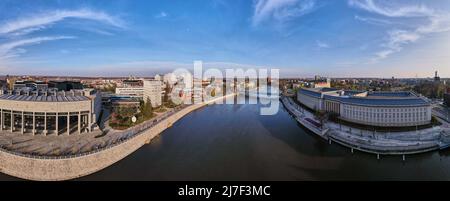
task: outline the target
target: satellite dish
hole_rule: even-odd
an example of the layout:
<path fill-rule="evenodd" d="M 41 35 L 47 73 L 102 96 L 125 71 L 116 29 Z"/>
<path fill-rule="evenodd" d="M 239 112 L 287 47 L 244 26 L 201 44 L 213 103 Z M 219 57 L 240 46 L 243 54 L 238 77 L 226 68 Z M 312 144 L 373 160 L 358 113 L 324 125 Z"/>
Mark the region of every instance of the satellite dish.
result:
<path fill-rule="evenodd" d="M 134 124 L 137 120 L 136 116 L 133 116 L 131 120 L 132 120 L 132 121 Z"/>

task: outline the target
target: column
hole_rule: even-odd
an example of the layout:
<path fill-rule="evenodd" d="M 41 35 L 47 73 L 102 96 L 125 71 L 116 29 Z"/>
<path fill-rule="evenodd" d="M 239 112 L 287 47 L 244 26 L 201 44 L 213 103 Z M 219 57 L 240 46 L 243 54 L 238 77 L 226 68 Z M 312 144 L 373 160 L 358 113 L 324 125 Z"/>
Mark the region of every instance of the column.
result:
<path fill-rule="evenodd" d="M 67 135 L 70 135 L 70 112 L 68 112 L 67 117 Z"/>
<path fill-rule="evenodd" d="M 78 112 L 78 133 L 81 134 L 81 112 Z"/>
<path fill-rule="evenodd" d="M 46 134 L 47 136 L 47 116 L 45 111 L 44 116 L 44 132 L 43 130 L 45 136 Z"/>
<path fill-rule="evenodd" d="M 87 121 L 88 128 L 88 132 L 91 132 L 91 113 L 89 110 L 88 117 L 88 123 Z"/>
<path fill-rule="evenodd" d="M 21 122 L 22 120 L 21 129 L 21 133 L 24 134 L 24 113 L 22 110 L 22 117 Z"/>
<path fill-rule="evenodd" d="M 55 117 L 56 121 L 55 127 L 56 131 L 55 132 L 58 137 L 58 123 L 59 117 L 58 119 L 58 114 L 57 112 Z"/>
<path fill-rule="evenodd" d="M 10 120 L 11 118 L 10 123 L 10 129 L 12 133 L 14 131 L 13 127 L 14 129 L 14 115 L 12 110 L 11 109 L 10 116 L 11 117 Z"/>
<path fill-rule="evenodd" d="M 32 130 L 32 134 L 35 135 L 35 112 L 33 112 L 33 123 L 32 121 L 33 125 Z"/>
<path fill-rule="evenodd" d="M 3 110 L 1 108 L 0 110 L 0 116 L 1 114 L 0 121 L 0 131 L 2 131 L 3 130 L 4 118 Z"/>
<path fill-rule="evenodd" d="M 85 132 L 87 132 L 85 128 L 84 127 L 86 127 L 87 117 L 86 115 L 82 115 L 82 125 L 84 129 L 85 129 Z"/>

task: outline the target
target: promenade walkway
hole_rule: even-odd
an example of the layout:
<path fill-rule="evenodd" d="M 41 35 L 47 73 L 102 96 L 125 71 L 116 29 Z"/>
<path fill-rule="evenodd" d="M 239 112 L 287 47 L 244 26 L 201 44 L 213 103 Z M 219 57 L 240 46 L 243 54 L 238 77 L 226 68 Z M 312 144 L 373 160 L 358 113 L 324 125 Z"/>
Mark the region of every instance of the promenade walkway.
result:
<path fill-rule="evenodd" d="M 14 133 L 4 131 L 0 133 L 0 148 L 15 152 L 37 156 L 49 156 L 76 155 L 86 153 L 94 150 L 103 148 L 123 141 L 132 137 L 136 134 L 150 127 L 187 106 L 180 106 L 176 108 L 170 108 L 167 112 L 160 114 L 153 118 L 143 123 L 123 131 L 111 129 L 108 125 L 102 130 L 98 129 L 91 133 L 73 134 L 69 136 L 65 135 L 55 136 L 47 136 L 26 134 Z"/>
<path fill-rule="evenodd" d="M 209 101 L 199 104 L 188 105 L 178 110 L 166 113 L 154 121 L 148 121 L 126 130 L 122 132 L 122 137 L 118 142 L 83 153 L 73 155 L 69 154 L 60 156 L 42 156 L 15 152 L 4 149 L 0 149 L 0 172 L 20 178 L 32 180 L 66 180 L 81 177 L 101 170 L 117 162 L 135 151 L 150 141 L 174 123 L 191 112 L 210 104 L 214 104 L 218 101 L 235 95 L 236 94 L 230 94 L 224 97 L 219 97 Z"/>
<path fill-rule="evenodd" d="M 424 129 L 416 131 L 400 132 L 377 132 L 358 129 L 332 122 L 325 122 L 322 127 L 321 136 L 322 137 L 338 143 L 347 147 L 360 150 L 366 152 L 378 154 L 412 154 L 435 150 L 443 147 L 447 147 L 450 143 L 450 128 L 445 124 L 442 126 L 436 126 L 432 128 Z M 303 125 L 305 124 L 304 121 L 299 121 L 299 119 L 309 118 L 314 120 L 314 114 L 304 109 L 293 101 L 292 98 L 286 97 L 282 97 L 282 101 L 288 110 L 296 117 L 297 121 Z M 316 130 L 311 130 L 317 134 Z"/>

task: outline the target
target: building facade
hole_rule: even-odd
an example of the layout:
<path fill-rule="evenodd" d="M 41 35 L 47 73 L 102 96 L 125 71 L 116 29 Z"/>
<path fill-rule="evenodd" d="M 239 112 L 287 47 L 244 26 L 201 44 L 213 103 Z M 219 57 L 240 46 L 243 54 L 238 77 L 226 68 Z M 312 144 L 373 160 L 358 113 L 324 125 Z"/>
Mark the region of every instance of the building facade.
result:
<path fill-rule="evenodd" d="M 115 92 L 115 94 L 122 96 L 127 96 L 137 98 L 143 98 L 144 96 L 144 87 L 116 87 Z"/>
<path fill-rule="evenodd" d="M 81 90 L 84 88 L 83 84 L 79 81 L 66 81 L 54 80 L 48 82 L 48 87 L 51 88 L 57 89 L 59 91 L 64 91 L 77 90 Z"/>
<path fill-rule="evenodd" d="M 372 92 L 350 91 L 337 90 L 329 88 L 315 88 L 313 89 L 302 89 L 298 90 L 297 97 L 298 101 L 310 109 L 324 111 L 335 114 L 341 119 L 350 122 L 365 125 L 384 127 L 400 127 L 425 125 L 431 123 L 431 103 L 425 98 L 417 95 L 411 92 Z"/>
<path fill-rule="evenodd" d="M 91 132 L 96 123 L 101 110 L 101 98 L 95 90 L 85 89 L 86 90 L 68 91 L 16 91 L 12 90 L 8 91 L 0 91 L 0 131 L 19 132 L 23 134 L 27 133 L 45 135 L 58 135 L 65 134 L 69 135 L 74 133 Z"/>
<path fill-rule="evenodd" d="M 16 90 L 20 90 L 26 88 L 28 88 L 34 90 L 47 90 L 48 88 L 48 84 L 41 81 L 30 81 L 26 80 L 28 81 L 15 81 L 13 85 L 13 89 Z"/>
<path fill-rule="evenodd" d="M 145 102 L 148 100 L 150 100 L 153 107 L 157 107 L 162 105 L 162 89 L 161 91 L 162 86 L 162 82 L 157 80 L 144 80 L 144 94 L 143 98 Z"/>

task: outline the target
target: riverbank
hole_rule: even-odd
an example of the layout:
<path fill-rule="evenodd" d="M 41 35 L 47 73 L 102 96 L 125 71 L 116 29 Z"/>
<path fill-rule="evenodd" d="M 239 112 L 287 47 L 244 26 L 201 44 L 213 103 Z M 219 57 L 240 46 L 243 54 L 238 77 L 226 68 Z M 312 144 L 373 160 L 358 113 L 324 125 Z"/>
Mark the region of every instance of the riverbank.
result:
<path fill-rule="evenodd" d="M 314 114 L 296 104 L 289 97 L 282 97 L 281 100 L 284 106 L 289 112 L 300 124 L 329 142 L 329 143 L 334 142 L 349 148 L 353 151 L 355 149 L 363 152 L 380 155 L 401 155 L 422 153 L 447 148 L 450 144 L 450 132 L 448 128 L 444 127 L 435 127 L 418 131 L 404 132 L 378 132 L 366 131 L 330 122 L 326 122 L 320 127 L 309 122 L 315 119 Z"/>
<path fill-rule="evenodd" d="M 62 180 L 67 180 L 76 178 L 91 174 L 107 167 L 124 158 L 149 142 L 163 131 L 168 128 L 174 123 L 189 113 L 207 105 L 228 97 L 236 95 L 234 93 L 199 104 L 191 105 L 172 115 L 162 120 L 157 124 L 138 134 L 120 143 L 105 149 L 96 151 L 88 154 L 66 158 L 62 157 L 58 158 L 33 157 L 5 151 L 0 151 L 0 172 L 23 179 L 34 180 L 45 180 L 49 181 Z"/>

